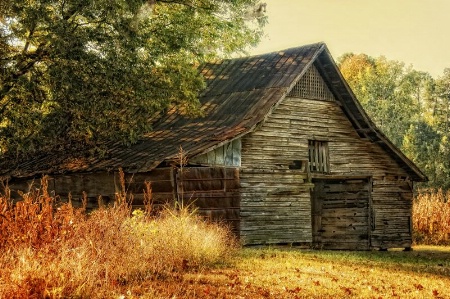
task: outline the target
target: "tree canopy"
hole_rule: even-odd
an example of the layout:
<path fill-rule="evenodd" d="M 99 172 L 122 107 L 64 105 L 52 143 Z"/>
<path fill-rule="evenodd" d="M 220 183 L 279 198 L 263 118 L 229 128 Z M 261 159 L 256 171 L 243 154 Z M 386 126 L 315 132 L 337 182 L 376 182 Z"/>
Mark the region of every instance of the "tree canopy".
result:
<path fill-rule="evenodd" d="M 374 58 L 364 54 L 357 54 L 347 53 L 337 60 L 342 73 L 346 79 L 360 102 L 375 123 L 389 138 L 398 147 L 424 171 L 430 180 L 428 186 L 438 188 L 450 189 L 450 69 L 445 69 L 443 76 L 435 79 L 428 73 L 415 70 L 401 62 L 387 59 L 383 57 Z"/>
<path fill-rule="evenodd" d="M 198 94 L 204 86 L 203 77 L 196 71 L 199 64 L 211 59 L 244 51 L 250 45 L 255 45 L 261 38 L 265 17 L 249 18 L 248 13 L 258 4 L 256 0 L 76 0 L 35 0 L 25 1 L 3 0 L 0 5 L 0 155 L 18 155 L 59 148 L 75 148 L 81 145 L 98 145 L 108 141 L 118 141 L 129 144 L 137 141 L 143 133 L 151 130 L 150 117 L 175 105 L 182 113 L 199 114 Z"/>

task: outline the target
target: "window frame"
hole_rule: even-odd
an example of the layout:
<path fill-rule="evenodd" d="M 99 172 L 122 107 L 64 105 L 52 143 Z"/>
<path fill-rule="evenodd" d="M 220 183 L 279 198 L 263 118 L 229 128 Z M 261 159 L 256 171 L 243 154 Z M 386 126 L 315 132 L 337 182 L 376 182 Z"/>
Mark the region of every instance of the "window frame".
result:
<path fill-rule="evenodd" d="M 312 173 L 330 173 L 330 164 L 329 145 L 329 141 L 319 140 L 308 140 L 308 159 L 309 171 Z"/>

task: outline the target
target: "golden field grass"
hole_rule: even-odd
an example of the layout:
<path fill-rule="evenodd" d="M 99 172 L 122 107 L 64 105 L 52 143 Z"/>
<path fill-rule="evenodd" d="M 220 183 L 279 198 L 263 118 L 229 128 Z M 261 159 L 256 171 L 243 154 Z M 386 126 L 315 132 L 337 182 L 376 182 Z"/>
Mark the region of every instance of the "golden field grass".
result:
<path fill-rule="evenodd" d="M 157 280 L 147 281 L 133 288 L 124 288 L 123 293 L 128 292 L 128 298 L 450 298 L 450 247 L 417 246 L 414 251 L 408 252 L 398 251 L 372 252 L 317 251 L 284 247 L 270 248 L 246 248 L 239 251 L 232 264 L 197 272 L 188 272 L 168 280 Z"/>
<path fill-rule="evenodd" d="M 423 190 L 417 194 L 414 200 L 412 213 L 414 237 L 416 243 L 422 244 L 443 245 L 450 245 L 450 190 L 446 192 L 440 189 L 441 190 Z"/>
<path fill-rule="evenodd" d="M 411 253 L 398 250 L 383 252 L 373 251 L 359 252 L 310 250 L 293 247 L 255 247 L 239 248 L 227 228 L 204 220 L 187 208 L 168 208 L 156 217 L 153 213 L 151 203 L 151 185 L 147 186 L 147 209 L 133 211 L 130 204 L 132 197 L 124 192 L 117 195 L 116 205 L 88 213 L 82 208 L 75 209 L 70 203 L 62 203 L 48 194 L 44 180 L 40 189 L 24 195 L 22 200 L 13 205 L 7 190 L 0 198 L 0 298 L 171 298 L 416 298 L 450 298 L 450 247 L 417 245 Z M 413 214 L 415 233 L 423 243 L 440 244 L 448 243 L 448 194 L 423 194 L 416 198 Z"/>
<path fill-rule="evenodd" d="M 23 199 L 15 203 L 11 201 L 6 190 L 5 195 L 0 197 L 0 298 L 121 298 L 123 289 L 141 285 L 147 281 L 169 280 L 188 271 L 198 271 L 222 263 L 230 258 L 237 249 L 236 244 L 228 229 L 217 224 L 206 222 L 187 207 L 174 208 L 169 206 L 156 216 L 151 213 L 151 202 L 145 211 L 133 210 L 130 204 L 132 197 L 126 194 L 117 194 L 115 206 L 101 207 L 89 213 L 83 208 L 74 208 L 71 203 L 61 203 L 47 193 L 45 180 L 41 189 L 23 195 Z"/>

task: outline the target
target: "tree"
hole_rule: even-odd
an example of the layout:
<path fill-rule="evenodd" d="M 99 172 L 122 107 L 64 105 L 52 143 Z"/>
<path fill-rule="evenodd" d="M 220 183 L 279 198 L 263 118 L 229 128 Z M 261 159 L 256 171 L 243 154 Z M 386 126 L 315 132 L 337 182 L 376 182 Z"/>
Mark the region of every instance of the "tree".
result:
<path fill-rule="evenodd" d="M 402 62 L 388 60 L 384 57 L 373 58 L 364 54 L 346 54 L 338 60 L 341 71 L 359 100 L 375 123 L 390 139 L 398 147 L 402 147 L 403 139 L 410 126 L 421 118 L 422 110 L 422 102 L 426 100 L 425 92 L 429 78 L 429 74 L 413 70 L 411 67 L 407 68 Z"/>
<path fill-rule="evenodd" d="M 449 160 L 450 157 L 447 149 L 450 144 L 448 139 L 437 132 L 434 127 L 425 121 L 419 121 L 411 125 L 404 138 L 402 148 L 405 153 L 425 172 L 429 179 L 428 187 L 448 189 L 450 188 L 450 182 L 449 177 L 450 173 Z"/>
<path fill-rule="evenodd" d="M 365 106 L 369 99 L 368 87 L 369 83 L 369 74 L 374 72 L 375 64 L 375 60 L 371 57 L 365 54 L 359 54 L 347 53 L 338 58 L 338 65 L 342 74 L 351 87 L 356 96 L 361 103 Z"/>
<path fill-rule="evenodd" d="M 450 137 L 450 81 L 450 69 L 446 68 L 443 75 L 436 80 L 436 84 L 435 89 L 436 97 L 434 98 L 432 114 L 435 120 L 434 123 L 438 131 L 445 136 Z"/>
<path fill-rule="evenodd" d="M 398 61 L 390 61 L 383 57 L 373 58 L 364 54 L 355 55 L 350 53 L 341 57 L 338 63 L 343 74 L 360 102 L 376 124 L 388 137 L 395 144 L 426 173 L 430 180 L 427 186 L 434 187 L 450 188 L 450 136 L 449 132 L 450 102 L 450 70 L 445 72 L 443 77 L 436 80 L 432 78 L 430 74 L 414 70 L 412 67 L 405 67 L 403 63 Z"/>
<path fill-rule="evenodd" d="M 208 60 L 245 51 L 246 47 L 257 44 L 261 36 L 265 18 L 261 17 L 249 21 L 247 13 L 256 5 L 256 0 L 90 0 L 37 0 L 25 1 L 3 0 L 0 5 L 0 153 L 4 155 L 31 153 L 62 148 L 91 145 L 96 146 L 109 141 L 120 141 L 127 144 L 135 142 L 146 132 L 151 130 L 150 117 L 175 105 L 183 114 L 199 114 L 198 94 L 204 86 L 203 78 L 197 71 L 198 66 Z"/>

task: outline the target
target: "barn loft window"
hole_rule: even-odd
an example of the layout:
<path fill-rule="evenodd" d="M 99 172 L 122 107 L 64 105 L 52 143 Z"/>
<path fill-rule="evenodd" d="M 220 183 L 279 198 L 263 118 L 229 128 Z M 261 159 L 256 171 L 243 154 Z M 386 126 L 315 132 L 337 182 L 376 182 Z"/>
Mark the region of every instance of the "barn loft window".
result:
<path fill-rule="evenodd" d="M 308 144 L 309 154 L 309 166 L 310 172 L 314 172 L 327 173 L 330 171 L 329 162 L 329 157 L 328 142 L 325 141 L 309 140 Z"/>
<path fill-rule="evenodd" d="M 321 100 L 334 101 L 334 97 L 326 84 L 319 73 L 316 67 L 313 64 L 306 72 L 297 84 L 293 88 L 290 92 L 288 96 L 309 99 L 316 99 Z"/>

